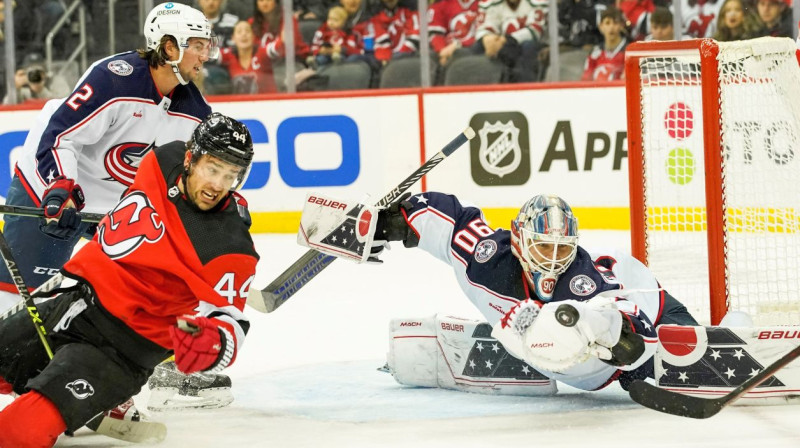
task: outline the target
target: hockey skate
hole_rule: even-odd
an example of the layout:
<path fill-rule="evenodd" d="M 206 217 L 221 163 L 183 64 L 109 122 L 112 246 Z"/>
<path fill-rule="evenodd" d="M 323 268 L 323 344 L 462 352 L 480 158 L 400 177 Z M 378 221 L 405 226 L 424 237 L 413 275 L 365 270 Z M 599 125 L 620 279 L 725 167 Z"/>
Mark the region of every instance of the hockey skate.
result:
<path fill-rule="evenodd" d="M 197 373 L 189 375 L 184 374 L 178 370 L 174 362 L 170 361 L 157 366 L 148 381 L 148 386 L 151 392 L 147 407 L 151 411 L 159 411 L 221 408 L 230 404 L 233 400 L 230 378 L 226 375 Z"/>
<path fill-rule="evenodd" d="M 163 441 L 166 436 L 167 429 L 163 423 L 144 420 L 135 405 L 132 398 L 109 411 L 103 413 L 86 423 L 86 426 L 100 434 L 110 437 L 136 443 Z"/>

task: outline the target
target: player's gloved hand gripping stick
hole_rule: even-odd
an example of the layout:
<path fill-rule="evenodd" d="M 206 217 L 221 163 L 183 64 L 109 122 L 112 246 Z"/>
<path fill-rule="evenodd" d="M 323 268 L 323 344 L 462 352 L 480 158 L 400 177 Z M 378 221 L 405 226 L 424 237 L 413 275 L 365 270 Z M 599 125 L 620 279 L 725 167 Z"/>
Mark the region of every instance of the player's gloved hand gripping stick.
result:
<path fill-rule="evenodd" d="M 332 262 L 337 257 L 310 249 L 263 290 L 251 288 L 248 295 L 247 303 L 254 308 L 263 312 L 271 312 L 276 309 Z M 380 208 L 388 206 L 398 198 L 418 180 L 465 143 L 476 135 L 474 130 L 468 127 L 448 144 L 439 152 L 433 156 L 381 199 L 374 207 Z"/>

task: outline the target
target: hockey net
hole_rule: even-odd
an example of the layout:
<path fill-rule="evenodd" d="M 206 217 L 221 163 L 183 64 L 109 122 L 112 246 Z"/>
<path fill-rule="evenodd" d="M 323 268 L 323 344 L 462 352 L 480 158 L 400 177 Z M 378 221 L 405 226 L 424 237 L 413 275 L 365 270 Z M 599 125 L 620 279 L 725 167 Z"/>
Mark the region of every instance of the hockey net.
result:
<path fill-rule="evenodd" d="M 753 40 L 723 43 L 707 39 L 676 42 L 643 42 L 630 45 L 626 52 L 626 64 L 632 241 L 632 253 L 648 265 L 666 290 L 683 303 L 702 324 L 717 324 L 729 309 L 747 311 L 758 325 L 800 324 L 800 89 L 800 76 L 796 43 L 790 39 L 762 38 Z"/>

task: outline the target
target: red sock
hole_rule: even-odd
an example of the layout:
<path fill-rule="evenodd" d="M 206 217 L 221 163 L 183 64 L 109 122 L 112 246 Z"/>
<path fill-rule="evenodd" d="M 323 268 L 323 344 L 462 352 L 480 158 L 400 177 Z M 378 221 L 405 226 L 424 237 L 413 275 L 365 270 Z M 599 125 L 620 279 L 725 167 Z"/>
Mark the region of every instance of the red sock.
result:
<path fill-rule="evenodd" d="M 20 396 L 0 412 L 0 448 L 25 447 L 35 448 L 42 447 L 52 447 L 58 438 L 66 429 L 66 425 L 60 413 L 54 404 L 47 398 L 35 391 L 31 391 Z"/>
<path fill-rule="evenodd" d="M 0 377 L 0 394 L 10 394 L 13 392 L 13 388 L 11 384 L 5 381 L 4 378 Z"/>

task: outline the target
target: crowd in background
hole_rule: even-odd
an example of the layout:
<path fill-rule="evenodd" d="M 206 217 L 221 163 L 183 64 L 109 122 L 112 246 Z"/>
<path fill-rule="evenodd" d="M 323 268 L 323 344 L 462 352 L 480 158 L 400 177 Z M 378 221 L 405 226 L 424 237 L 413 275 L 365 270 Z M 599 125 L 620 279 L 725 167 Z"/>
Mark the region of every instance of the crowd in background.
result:
<path fill-rule="evenodd" d="M 343 88 L 371 88 L 419 85 L 420 17 L 415 0 L 295 0 L 291 25 L 284 24 L 280 0 L 178 0 L 199 9 L 210 19 L 222 50 L 219 60 L 205 65 L 201 89 L 207 94 L 240 94 L 285 92 L 287 29 L 293 37 L 295 85 L 299 92 Z M 671 0 L 559 0 L 557 13 L 561 80 L 613 80 L 623 78 L 625 46 L 639 40 L 664 40 L 711 37 L 723 42 L 770 35 L 792 37 L 794 30 L 790 0 L 681 0 L 682 29 L 674 30 Z M 541 82 L 549 79 L 548 0 L 436 0 L 429 4 L 427 14 L 432 85 L 459 85 L 490 82 Z M 15 0 L 14 9 L 17 72 L 14 77 L 19 101 L 65 96 L 72 86 L 49 77 L 42 64 L 44 36 L 65 10 L 67 0 Z M 75 27 L 63 27 L 53 51 L 56 57 L 69 55 Z M 85 0 L 92 25 L 101 25 L 107 17 L 95 17 L 107 0 Z M 102 51 L 102 33 L 94 33 L 91 48 Z M 119 33 L 133 34 L 141 40 L 137 33 L 120 27 Z M 0 17 L 3 9 L 10 0 L 0 0 Z M 407 82 L 416 70 L 416 82 Z M 407 65 L 406 72 L 395 69 Z M 496 76 L 487 81 L 486 73 Z"/>

